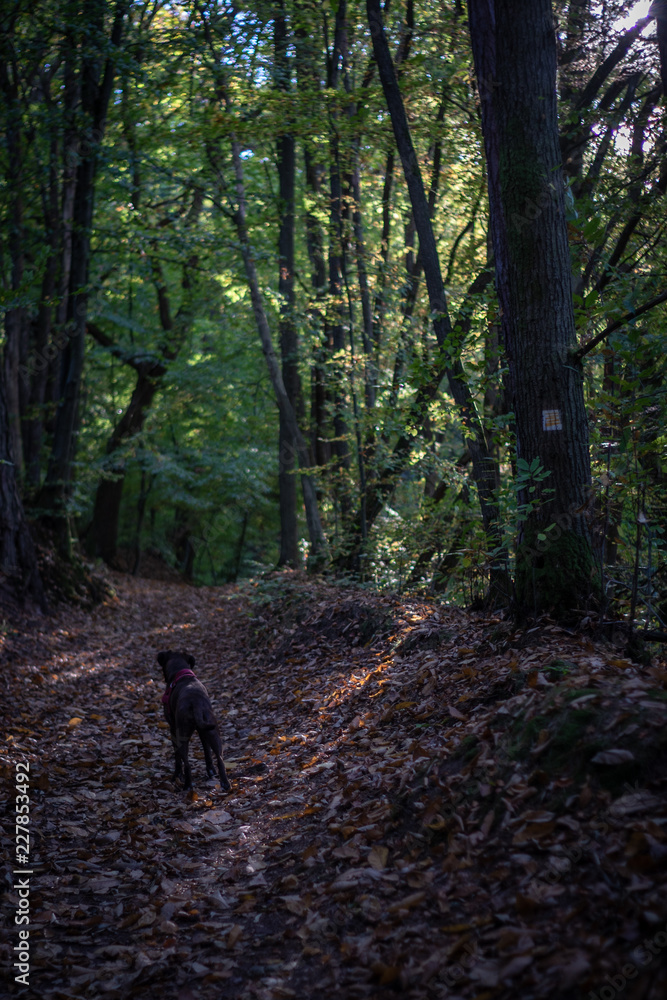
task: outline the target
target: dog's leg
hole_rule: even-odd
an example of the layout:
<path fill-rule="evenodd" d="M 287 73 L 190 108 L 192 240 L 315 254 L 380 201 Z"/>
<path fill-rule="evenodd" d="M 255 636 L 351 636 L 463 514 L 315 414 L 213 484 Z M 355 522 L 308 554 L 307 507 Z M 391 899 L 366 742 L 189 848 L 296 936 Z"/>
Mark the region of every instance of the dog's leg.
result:
<path fill-rule="evenodd" d="M 175 759 L 175 769 L 173 775 L 172 780 L 176 781 L 180 778 L 182 770 L 182 763 L 181 756 L 179 751 L 179 747 L 175 739 L 172 736 L 172 743 L 174 751 Z"/>
<path fill-rule="evenodd" d="M 221 744 L 219 734 L 216 726 L 208 724 L 203 726 L 198 730 L 204 754 L 207 774 L 209 778 L 215 777 L 215 770 L 213 764 L 213 754 L 218 760 L 221 749 Z"/>
<path fill-rule="evenodd" d="M 221 786 L 223 790 L 228 792 L 231 790 L 231 786 L 227 776 L 223 761 L 220 754 L 216 754 L 217 763 Z"/>
<path fill-rule="evenodd" d="M 212 756 L 215 756 L 221 787 L 225 791 L 230 791 L 231 787 L 224 766 L 222 758 L 222 745 L 217 727 L 210 726 L 199 731 L 206 762 L 207 773 L 209 777 L 215 777 L 215 772 L 213 766 Z"/>
<path fill-rule="evenodd" d="M 216 759 L 221 786 L 223 790 L 229 792 L 231 788 L 225 769 L 222 757 L 222 746 L 218 730 L 216 729 L 210 733 L 210 745 Z"/>
<path fill-rule="evenodd" d="M 211 778 L 215 777 L 215 772 L 209 743 L 204 732 L 200 732 L 200 736 L 205 759 L 206 772 L 208 777 Z"/>
<path fill-rule="evenodd" d="M 189 741 L 187 741 L 181 745 L 180 751 L 181 759 L 183 763 L 184 771 L 184 784 L 183 786 L 184 790 L 189 790 L 192 786 L 191 770 L 188 758 Z"/>

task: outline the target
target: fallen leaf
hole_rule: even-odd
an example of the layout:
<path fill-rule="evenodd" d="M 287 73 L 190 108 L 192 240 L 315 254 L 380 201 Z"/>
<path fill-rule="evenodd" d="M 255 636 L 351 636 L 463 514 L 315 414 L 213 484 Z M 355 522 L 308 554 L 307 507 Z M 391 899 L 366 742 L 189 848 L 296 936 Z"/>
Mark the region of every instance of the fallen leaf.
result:
<path fill-rule="evenodd" d="M 610 750 L 600 751 L 591 758 L 591 762 L 596 764 L 611 765 L 615 765 L 636 759 L 631 751 L 624 749 L 608 749 Z"/>

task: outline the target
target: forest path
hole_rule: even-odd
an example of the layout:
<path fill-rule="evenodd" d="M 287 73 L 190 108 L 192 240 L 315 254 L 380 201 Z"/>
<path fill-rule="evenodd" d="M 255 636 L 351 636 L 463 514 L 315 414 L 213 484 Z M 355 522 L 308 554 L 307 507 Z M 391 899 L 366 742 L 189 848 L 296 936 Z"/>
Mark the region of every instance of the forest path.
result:
<path fill-rule="evenodd" d="M 198 588 L 115 576 L 116 596 L 92 612 L 67 608 L 10 636 L 3 776 L 13 784 L 16 760 L 31 762 L 30 993 L 51 1000 L 94 997 L 241 998 L 392 997 L 584 997 L 634 961 L 643 997 L 664 996 L 665 901 L 667 804 L 662 770 L 654 775 L 666 719 L 664 662 L 645 671 L 549 624 L 521 637 L 501 622 L 413 600 L 404 601 L 297 581 L 291 590 L 278 582 L 258 588 Z M 197 737 L 191 743 L 195 796 L 186 796 L 169 778 L 174 761 L 160 702 L 163 685 L 155 654 L 166 647 L 193 653 L 218 715 L 232 791 L 227 796 L 206 776 Z M 570 756 L 589 739 L 619 776 L 611 791 L 588 774 L 566 774 Z M 649 933 L 656 950 L 645 972 L 633 950 Z M 632 732 L 648 753 L 642 768 L 617 772 L 639 759 Z M 17 928 L 2 936 L 9 966 Z M 6 858 L 14 855 L 14 830 L 6 830 Z"/>

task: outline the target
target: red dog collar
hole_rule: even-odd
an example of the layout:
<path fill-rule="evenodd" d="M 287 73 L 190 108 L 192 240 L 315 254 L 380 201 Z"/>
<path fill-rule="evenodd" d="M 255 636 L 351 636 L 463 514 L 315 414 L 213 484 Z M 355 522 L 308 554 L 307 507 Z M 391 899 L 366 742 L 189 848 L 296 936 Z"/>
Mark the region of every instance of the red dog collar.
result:
<path fill-rule="evenodd" d="M 183 678 L 187 676 L 195 677 L 196 676 L 192 670 L 188 668 L 185 668 L 177 672 L 177 673 L 173 679 L 167 686 L 162 698 L 162 703 L 165 707 L 165 711 L 168 718 L 170 715 L 169 702 L 172 691 L 176 684 Z"/>

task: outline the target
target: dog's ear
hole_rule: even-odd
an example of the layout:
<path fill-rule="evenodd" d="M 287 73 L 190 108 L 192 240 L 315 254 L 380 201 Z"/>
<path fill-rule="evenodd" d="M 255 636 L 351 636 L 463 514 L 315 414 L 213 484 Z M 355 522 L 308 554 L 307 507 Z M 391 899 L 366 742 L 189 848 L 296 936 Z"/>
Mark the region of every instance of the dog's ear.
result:
<path fill-rule="evenodd" d="M 189 664 L 192 669 L 195 665 L 195 657 L 189 654 L 186 654 L 185 657 L 184 657 Z"/>
<path fill-rule="evenodd" d="M 167 663 L 172 654 L 171 650 L 159 652 L 157 656 L 157 660 L 160 666 L 164 667 Z"/>

